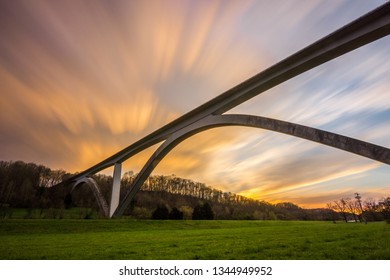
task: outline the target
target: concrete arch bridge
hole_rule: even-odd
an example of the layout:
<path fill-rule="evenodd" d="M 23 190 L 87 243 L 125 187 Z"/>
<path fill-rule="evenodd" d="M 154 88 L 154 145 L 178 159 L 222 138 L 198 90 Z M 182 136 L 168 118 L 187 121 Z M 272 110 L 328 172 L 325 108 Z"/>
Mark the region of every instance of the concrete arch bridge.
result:
<path fill-rule="evenodd" d="M 390 149 L 334 133 L 283 121 L 258 116 L 230 114 L 223 114 L 231 109 L 248 100 L 298 75 L 358 48 L 389 35 L 390 31 L 390 1 L 328 35 L 234 87 L 136 142 L 110 157 L 65 181 L 60 184 L 74 184 L 73 189 L 83 183 L 88 184 L 97 200 L 100 208 L 107 218 L 121 216 L 152 171 L 158 164 L 173 148 L 186 139 L 202 131 L 223 126 L 244 126 L 265 129 L 298 137 L 359 155 L 386 164 L 390 164 Z M 158 143 L 162 143 L 145 164 L 120 202 L 120 195 L 121 166 L 123 162 L 142 151 Z M 114 165 L 113 182 L 110 204 L 106 201 L 91 176 Z"/>

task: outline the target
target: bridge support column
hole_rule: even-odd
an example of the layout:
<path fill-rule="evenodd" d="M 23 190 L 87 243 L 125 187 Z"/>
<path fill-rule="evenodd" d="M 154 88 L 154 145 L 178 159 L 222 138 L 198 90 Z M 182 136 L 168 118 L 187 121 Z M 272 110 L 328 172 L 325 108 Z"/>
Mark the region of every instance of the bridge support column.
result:
<path fill-rule="evenodd" d="M 114 168 L 113 179 L 113 183 L 111 195 L 110 210 L 109 215 L 110 219 L 113 215 L 119 204 L 120 197 L 120 193 L 121 173 L 121 163 L 115 163 Z"/>

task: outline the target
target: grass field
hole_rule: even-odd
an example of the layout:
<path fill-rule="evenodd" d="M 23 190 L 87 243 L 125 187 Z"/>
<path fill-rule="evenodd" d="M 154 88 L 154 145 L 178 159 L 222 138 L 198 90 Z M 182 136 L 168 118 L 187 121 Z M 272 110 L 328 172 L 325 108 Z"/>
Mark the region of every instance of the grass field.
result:
<path fill-rule="evenodd" d="M 325 259 L 390 259 L 390 225 L 384 223 L 352 224 L 324 222 L 268 221 L 163 221 L 143 220 L 139 221 L 122 219 L 116 220 L 74 220 L 68 219 L 44 220 L 6 219 L 0 221 L 0 259 L 6 260 L 17 259 L 123 259 L 271 259 L 279 260 L 296 259 Z"/>

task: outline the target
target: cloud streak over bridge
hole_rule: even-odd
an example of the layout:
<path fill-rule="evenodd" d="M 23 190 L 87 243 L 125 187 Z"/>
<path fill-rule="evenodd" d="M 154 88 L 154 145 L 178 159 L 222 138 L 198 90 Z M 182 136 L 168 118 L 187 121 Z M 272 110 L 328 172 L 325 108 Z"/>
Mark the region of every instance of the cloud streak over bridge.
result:
<path fill-rule="evenodd" d="M 170 2 L 167 6 L 155 1 L 154 5 L 131 4 L 119 1 L 114 4 L 87 1 L 80 4 L 63 3 L 55 5 L 43 1 L 33 7 L 22 1 L 16 1 L 1 9 L 1 29 L 7 40 L 2 39 L 0 46 L 0 74 L 2 78 L 1 90 L 5 97 L 1 104 L 1 158 L 30 160 L 73 171 L 80 171 L 105 158 L 270 65 L 384 2 L 332 2 L 310 1 L 306 4 L 296 3 L 291 7 L 275 4 L 223 2 L 210 5 L 203 2 Z M 214 186 L 268 200 L 288 200 L 310 206 L 310 196 L 333 193 L 338 196 L 351 190 L 378 196 L 388 193 L 389 169 L 373 162 L 287 137 L 250 129 L 220 128 L 187 140 L 170 154 L 157 169 L 156 173 L 171 173 L 205 182 Z M 390 70 L 387 47 L 390 40 L 386 38 L 302 75 L 232 110 L 232 113 L 245 113 L 267 116 L 312 126 L 350 136 L 388 147 L 390 111 L 388 74 Z M 148 156 L 144 153 L 124 167 L 137 171 Z"/>

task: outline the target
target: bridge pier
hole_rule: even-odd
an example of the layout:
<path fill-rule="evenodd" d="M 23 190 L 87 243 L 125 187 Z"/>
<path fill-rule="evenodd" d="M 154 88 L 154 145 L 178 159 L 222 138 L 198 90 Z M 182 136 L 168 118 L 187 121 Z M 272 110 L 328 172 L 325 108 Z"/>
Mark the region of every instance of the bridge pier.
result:
<path fill-rule="evenodd" d="M 113 178 L 113 183 L 111 195 L 110 209 L 109 213 L 109 217 L 110 219 L 113 215 L 119 204 L 120 197 L 120 193 L 121 173 L 121 163 L 115 163 L 114 167 Z"/>

